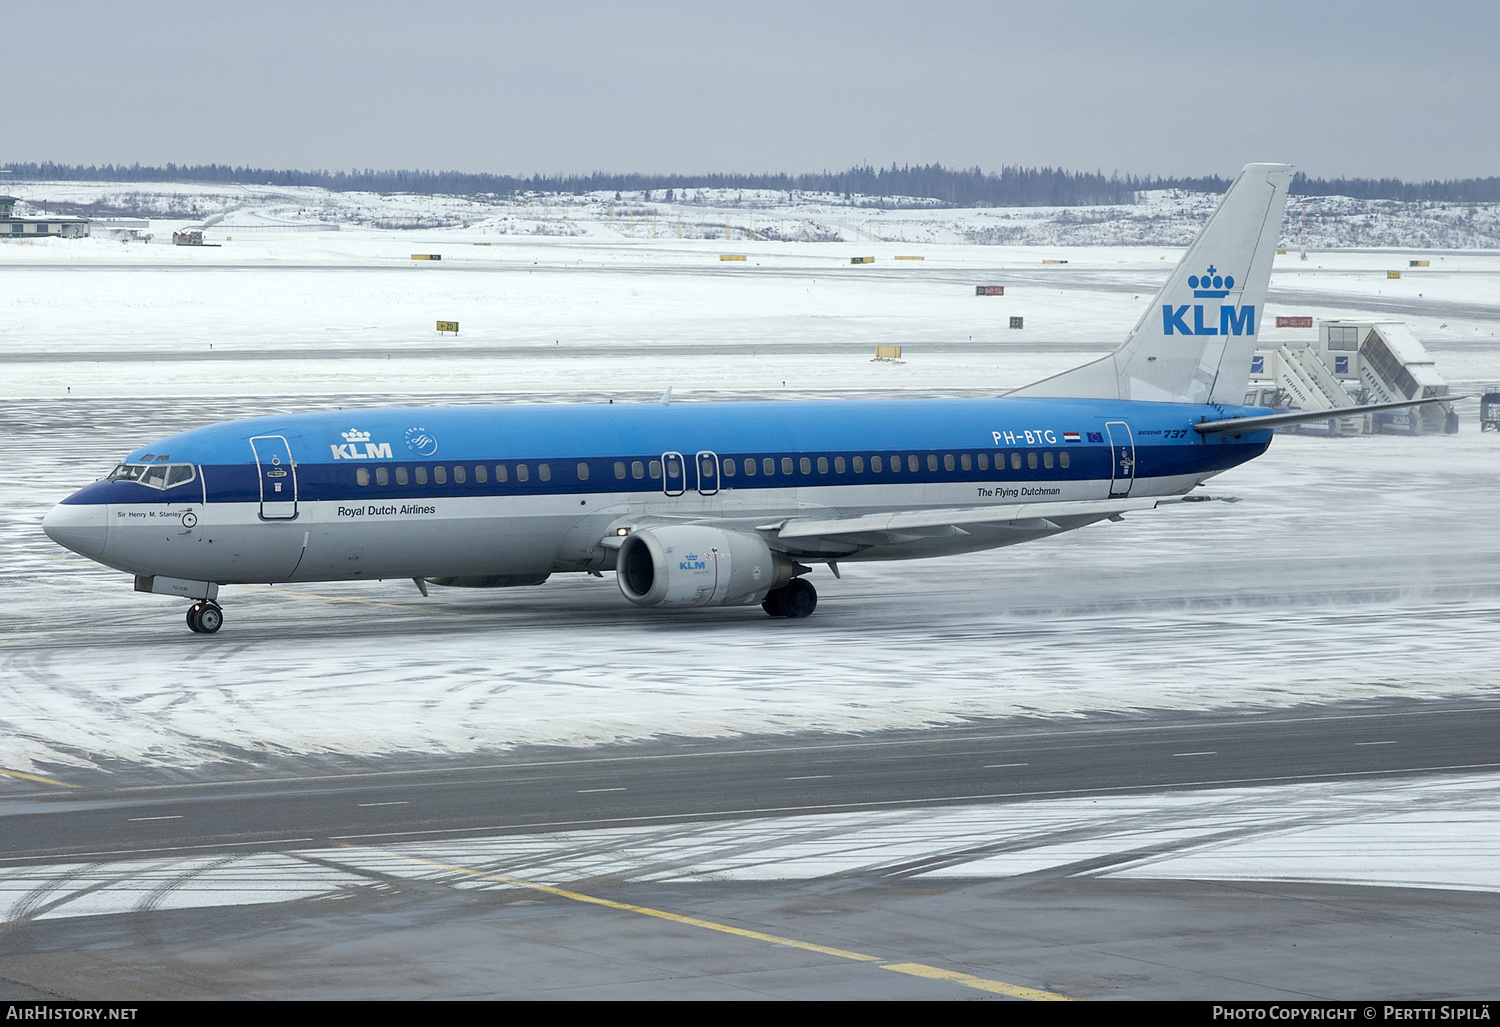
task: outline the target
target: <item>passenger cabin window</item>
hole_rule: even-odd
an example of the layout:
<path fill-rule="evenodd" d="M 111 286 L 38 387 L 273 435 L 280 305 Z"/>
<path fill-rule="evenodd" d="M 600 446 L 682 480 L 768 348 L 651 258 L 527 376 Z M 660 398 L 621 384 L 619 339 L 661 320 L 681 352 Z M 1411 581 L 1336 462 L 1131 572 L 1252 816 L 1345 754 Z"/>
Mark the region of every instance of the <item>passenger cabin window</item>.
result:
<path fill-rule="evenodd" d="M 368 486 L 370 483 L 370 474 L 367 468 L 361 467 L 356 470 L 356 481 L 359 486 Z"/>
<path fill-rule="evenodd" d="M 871 469 L 873 473 L 883 473 L 883 461 L 882 457 L 878 455 L 874 455 L 871 459 Z"/>
<path fill-rule="evenodd" d="M 376 470 L 376 483 L 383 486 L 389 484 L 389 470 L 385 467 L 378 467 Z"/>
<path fill-rule="evenodd" d="M 723 474 L 726 476 L 734 476 L 736 473 L 736 462 L 734 458 L 725 458 L 723 462 Z"/>
<path fill-rule="evenodd" d="M 1027 454 L 1027 466 L 1031 469 L 1036 469 L 1038 466 L 1038 457 L 1036 451 L 1032 451 Z"/>
<path fill-rule="evenodd" d="M 756 460 L 752 457 L 744 459 L 744 471 L 747 476 L 754 476 L 756 473 Z"/>
<path fill-rule="evenodd" d="M 812 461 L 807 457 L 801 457 L 799 463 L 799 468 L 802 474 L 807 475 L 812 473 Z"/>
<path fill-rule="evenodd" d="M 551 477 L 550 465 L 546 463 L 539 464 L 539 479 L 542 481 L 550 481 Z"/>
<path fill-rule="evenodd" d="M 781 460 L 781 470 L 782 474 L 787 475 L 793 474 L 794 465 L 791 457 L 783 457 Z"/>
<path fill-rule="evenodd" d="M 631 474 L 634 479 L 641 480 L 645 475 L 645 471 L 643 463 L 638 460 L 631 463 Z"/>
<path fill-rule="evenodd" d="M 1013 470 L 1020 470 L 1022 466 L 1022 458 L 1020 452 L 1013 452 L 1011 455 L 1011 465 Z"/>
<path fill-rule="evenodd" d="M 426 485 L 428 481 L 428 469 L 424 466 L 417 466 L 414 470 L 414 476 L 417 485 Z"/>
<path fill-rule="evenodd" d="M 475 475 L 477 483 L 487 483 L 487 467 L 481 464 L 475 466 Z"/>
<path fill-rule="evenodd" d="M 989 461 L 988 454 L 984 453 L 977 454 L 977 465 L 979 470 L 986 471 L 989 469 Z M 964 468 L 967 469 L 967 463 Z M 997 463 L 997 470 L 999 468 Z"/>
<path fill-rule="evenodd" d="M 435 484 L 445 484 L 447 480 L 447 471 L 445 466 L 439 465 L 433 468 L 433 475 Z"/>
<path fill-rule="evenodd" d="M 846 459 L 842 456 L 837 456 L 834 460 L 834 465 L 835 473 L 842 474 L 846 473 Z"/>
<path fill-rule="evenodd" d="M 649 462 L 649 475 L 652 480 L 659 480 L 662 476 L 662 466 L 660 461 L 654 459 Z"/>
<path fill-rule="evenodd" d="M 397 467 L 395 473 L 396 483 L 403 486 L 408 484 L 408 471 L 406 467 Z"/>
<path fill-rule="evenodd" d="M 1043 453 L 1043 463 L 1045 468 L 1050 469 L 1054 466 L 1054 456 L 1052 452 L 1048 451 Z"/>
<path fill-rule="evenodd" d="M 918 457 L 914 454 L 908 455 L 908 467 L 910 471 L 914 473 L 919 470 L 919 464 Z"/>
<path fill-rule="evenodd" d="M 857 474 L 862 474 L 864 471 L 864 458 L 861 456 L 856 456 L 852 458 L 853 471 Z"/>
<path fill-rule="evenodd" d="M 972 470 L 971 458 L 970 454 L 965 453 L 960 455 L 961 469 L 966 472 Z M 951 470 L 952 466 L 950 461 L 949 468 Z M 952 457 L 946 458 L 951 461 Z"/>
<path fill-rule="evenodd" d="M 516 478 L 518 482 L 527 482 L 529 479 L 529 467 L 525 464 L 517 464 L 515 469 L 516 471 Z"/>
<path fill-rule="evenodd" d="M 774 458 L 767 457 L 762 460 L 762 469 L 765 475 L 770 476 L 775 474 L 775 463 Z"/>
<path fill-rule="evenodd" d="M 1066 451 L 1062 451 L 1059 455 L 1059 460 L 1061 467 L 1066 468 L 1070 467 L 1070 454 Z"/>
<path fill-rule="evenodd" d="M 627 475 L 627 468 L 625 462 L 617 460 L 614 464 L 614 472 L 616 480 L 624 480 Z"/>
<path fill-rule="evenodd" d="M 929 454 L 927 457 L 927 468 L 929 472 L 936 472 L 938 469 L 938 457 L 934 454 Z"/>
<path fill-rule="evenodd" d="M 589 466 L 586 462 L 579 462 L 577 465 L 577 476 L 580 481 L 588 480 L 590 471 Z"/>
<path fill-rule="evenodd" d="M 454 468 L 454 481 L 459 484 L 466 483 L 466 468 L 462 465 L 456 465 Z"/>
<path fill-rule="evenodd" d="M 501 464 L 497 464 L 494 469 L 496 482 L 503 483 L 508 481 L 508 466 Z"/>

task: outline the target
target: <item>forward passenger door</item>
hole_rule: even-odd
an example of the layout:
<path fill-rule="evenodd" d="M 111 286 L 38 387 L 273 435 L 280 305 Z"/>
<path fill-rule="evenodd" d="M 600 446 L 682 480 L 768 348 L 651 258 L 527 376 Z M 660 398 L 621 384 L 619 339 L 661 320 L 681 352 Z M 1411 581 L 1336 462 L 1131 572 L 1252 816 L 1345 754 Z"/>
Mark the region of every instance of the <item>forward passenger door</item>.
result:
<path fill-rule="evenodd" d="M 296 468 L 291 456 L 288 442 L 283 436 L 255 436 L 249 440 L 257 462 L 260 491 L 260 516 L 262 520 L 292 520 L 298 516 Z"/>

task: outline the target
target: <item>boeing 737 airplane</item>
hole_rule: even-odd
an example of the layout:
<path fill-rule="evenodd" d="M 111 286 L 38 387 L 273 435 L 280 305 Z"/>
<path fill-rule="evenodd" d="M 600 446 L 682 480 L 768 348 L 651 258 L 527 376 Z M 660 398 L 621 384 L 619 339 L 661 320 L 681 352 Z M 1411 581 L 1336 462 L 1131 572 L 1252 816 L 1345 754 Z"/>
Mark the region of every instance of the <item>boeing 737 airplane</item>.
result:
<path fill-rule="evenodd" d="M 63 500 L 43 519 L 44 532 L 64 547 L 135 576 L 135 590 L 192 599 L 185 619 L 194 632 L 214 633 L 224 622 L 217 594 L 223 584 L 412 578 L 417 586 L 502 587 L 540 584 L 555 572 L 614 573 L 625 599 L 645 607 L 761 605 L 771 616 L 805 618 L 817 604 L 809 564 L 935 557 L 1016 544 L 1193 497 L 1203 481 L 1265 452 L 1275 426 L 1328 417 L 1242 406 L 1292 171 L 1286 164 L 1251 164 L 1244 169 L 1119 349 L 1101 359 L 995 399 L 686 403 L 368 409 L 234 420 L 170 436 L 129 454 L 110 475 Z M 1395 403 L 1340 409 L 1345 414 L 1415 405 Z"/>

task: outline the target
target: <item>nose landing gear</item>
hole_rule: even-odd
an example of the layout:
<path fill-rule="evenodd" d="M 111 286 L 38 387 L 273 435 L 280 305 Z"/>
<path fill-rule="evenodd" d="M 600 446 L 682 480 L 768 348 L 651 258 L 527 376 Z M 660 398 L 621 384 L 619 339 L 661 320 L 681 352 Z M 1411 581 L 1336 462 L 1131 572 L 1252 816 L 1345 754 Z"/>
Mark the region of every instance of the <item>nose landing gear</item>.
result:
<path fill-rule="evenodd" d="M 189 628 L 196 633 L 216 633 L 223 624 L 223 611 L 217 604 L 210 601 L 203 601 L 194 604 L 187 612 L 186 621 Z"/>

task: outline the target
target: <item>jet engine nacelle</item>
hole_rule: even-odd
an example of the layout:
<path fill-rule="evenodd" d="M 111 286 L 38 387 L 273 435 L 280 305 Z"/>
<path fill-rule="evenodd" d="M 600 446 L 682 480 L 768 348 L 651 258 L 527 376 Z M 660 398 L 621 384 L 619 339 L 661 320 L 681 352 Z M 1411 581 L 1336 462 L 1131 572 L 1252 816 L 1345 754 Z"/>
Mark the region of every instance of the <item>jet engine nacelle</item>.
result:
<path fill-rule="evenodd" d="M 639 530 L 623 538 L 616 566 L 618 585 L 625 598 L 640 606 L 703 606 L 751 605 L 762 602 L 772 589 L 786 584 L 796 571 L 794 563 L 773 553 L 761 537 L 750 534 L 694 525 L 670 525 Z"/>

